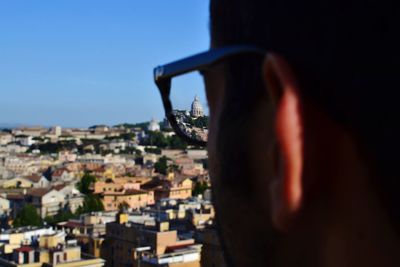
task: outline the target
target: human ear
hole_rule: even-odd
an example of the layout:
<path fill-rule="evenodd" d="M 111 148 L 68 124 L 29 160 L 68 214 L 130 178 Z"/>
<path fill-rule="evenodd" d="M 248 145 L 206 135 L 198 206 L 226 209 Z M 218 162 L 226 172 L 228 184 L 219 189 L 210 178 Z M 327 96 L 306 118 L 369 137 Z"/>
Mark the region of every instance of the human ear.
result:
<path fill-rule="evenodd" d="M 272 98 L 274 107 L 275 134 L 277 142 L 277 148 L 278 152 L 275 156 L 279 166 L 276 171 L 275 176 L 270 183 L 271 209 L 271 216 L 274 226 L 278 229 L 284 231 L 288 229 L 298 213 L 302 203 L 302 194 L 303 190 L 302 185 L 303 155 L 303 128 L 301 104 L 301 100 L 298 87 L 295 80 L 295 76 L 289 65 L 283 58 L 276 54 L 272 53 L 266 56 L 263 65 L 263 76 L 266 89 Z"/>

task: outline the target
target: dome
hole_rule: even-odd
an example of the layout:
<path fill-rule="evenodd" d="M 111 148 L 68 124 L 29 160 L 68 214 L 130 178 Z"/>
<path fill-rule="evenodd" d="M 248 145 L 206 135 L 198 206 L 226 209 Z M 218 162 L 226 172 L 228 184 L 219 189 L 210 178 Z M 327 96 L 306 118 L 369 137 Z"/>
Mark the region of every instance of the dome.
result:
<path fill-rule="evenodd" d="M 201 104 L 197 95 L 196 95 L 193 102 L 192 101 L 191 110 L 191 116 L 194 117 L 199 117 L 204 116 L 203 109 L 202 105 Z"/>
<path fill-rule="evenodd" d="M 150 122 L 148 126 L 148 130 L 151 131 L 160 131 L 160 126 L 158 122 L 153 118 Z"/>

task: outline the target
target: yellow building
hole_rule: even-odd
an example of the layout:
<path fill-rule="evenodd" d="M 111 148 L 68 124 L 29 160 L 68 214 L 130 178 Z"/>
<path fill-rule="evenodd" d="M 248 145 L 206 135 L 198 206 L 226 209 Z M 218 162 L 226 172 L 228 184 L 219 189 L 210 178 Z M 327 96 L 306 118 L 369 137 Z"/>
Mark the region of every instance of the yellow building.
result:
<path fill-rule="evenodd" d="M 102 200 L 105 211 L 112 211 L 119 210 L 121 206 L 127 205 L 127 208 L 136 209 L 150 205 L 154 205 L 154 196 L 153 191 L 147 191 L 141 190 L 131 189 L 129 190 L 125 190 L 121 192 L 109 193 L 104 193 Z"/>
<path fill-rule="evenodd" d="M 104 260 L 90 256 L 84 255 L 81 252 L 81 247 L 77 244 L 76 240 L 65 241 L 65 232 L 58 232 L 50 235 L 43 235 L 39 237 L 39 247 L 30 246 L 29 244 L 21 245 L 21 235 L 16 235 L 10 236 L 9 247 L 14 246 L 11 252 L 8 250 L 4 250 L 4 253 L 0 259 L 0 266 L 21 267 L 48 267 L 52 266 L 63 267 L 100 267 L 104 266 Z M 14 244 L 20 242 L 19 245 Z"/>
<path fill-rule="evenodd" d="M 192 188 L 193 184 L 192 180 L 186 177 L 176 177 L 176 175 L 171 174 L 165 179 L 156 178 L 142 185 L 141 188 L 146 190 L 150 190 L 154 191 L 155 201 L 166 198 L 173 199 L 186 199 L 192 196 Z"/>
<path fill-rule="evenodd" d="M 10 179 L 3 182 L 2 187 L 5 188 L 29 188 L 33 187 L 33 182 L 27 179 L 21 177 L 17 177 L 17 178 Z"/>

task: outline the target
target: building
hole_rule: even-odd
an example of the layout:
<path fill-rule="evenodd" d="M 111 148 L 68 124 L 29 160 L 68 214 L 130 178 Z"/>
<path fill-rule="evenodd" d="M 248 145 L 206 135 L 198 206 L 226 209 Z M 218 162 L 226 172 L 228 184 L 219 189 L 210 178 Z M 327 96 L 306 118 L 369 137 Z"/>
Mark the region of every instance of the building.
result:
<path fill-rule="evenodd" d="M 116 218 L 116 212 L 93 212 L 88 214 L 83 214 L 77 219 L 71 219 L 67 221 L 58 223 L 57 228 L 66 232 L 67 234 L 74 235 L 75 238 L 79 238 L 81 236 L 91 236 L 95 237 L 102 236 L 106 234 L 106 223 L 114 222 Z"/>
<path fill-rule="evenodd" d="M 10 134 L 6 132 L 0 132 L 0 145 L 6 145 L 12 142 L 13 140 L 13 136 Z"/>
<path fill-rule="evenodd" d="M 118 210 L 122 207 L 130 209 L 136 209 L 146 207 L 149 205 L 154 205 L 154 192 L 150 190 L 149 191 L 137 189 L 125 189 L 118 192 L 106 192 L 102 193 L 102 200 L 105 211 L 114 211 Z"/>
<path fill-rule="evenodd" d="M 189 149 L 191 150 L 187 150 L 187 156 L 192 159 L 195 160 L 201 160 L 206 159 L 208 158 L 208 154 L 207 150 L 203 149 L 199 150 L 200 149 Z"/>
<path fill-rule="evenodd" d="M 48 267 L 52 266 L 67 267 L 100 267 L 104 266 L 104 260 L 87 255 L 81 254 L 81 247 L 78 245 L 76 240 L 66 240 L 66 234 L 61 231 L 56 232 L 46 229 L 38 229 L 34 236 L 33 234 L 29 240 L 28 238 L 22 239 L 23 235 L 20 233 L 14 233 L 15 237 L 9 239 L 7 243 L 3 245 L 0 260 L 0 265 L 10 267 Z"/>
<path fill-rule="evenodd" d="M 52 182 L 69 182 L 73 180 L 74 180 L 75 177 L 73 173 L 69 171 L 65 168 L 60 168 L 52 172 L 51 176 L 52 178 Z"/>
<path fill-rule="evenodd" d="M 109 132 L 110 128 L 108 126 L 104 125 L 97 125 L 93 127 L 91 127 L 92 131 L 96 134 L 105 134 Z"/>
<path fill-rule="evenodd" d="M 64 196 L 64 206 L 72 212 L 75 213 L 79 207 L 83 205 L 84 200 L 84 196 L 80 191 L 76 189 L 74 184 L 67 185 L 63 184 L 60 184 L 52 187 Z"/>
<path fill-rule="evenodd" d="M 4 167 L 9 170 L 16 173 L 25 173 L 28 168 L 34 164 L 32 163 L 34 163 L 32 159 L 27 157 L 9 156 L 10 157 L 6 157 L 4 161 Z M 16 153 L 19 153 L 20 151 L 15 149 Z M 16 145 L 14 146 L 21 147 L 17 145 Z"/>
<path fill-rule="evenodd" d="M 62 127 L 58 126 L 54 126 L 56 127 L 53 127 L 52 131 L 54 134 L 54 135 L 58 137 L 62 135 Z"/>
<path fill-rule="evenodd" d="M 33 187 L 33 182 L 30 180 L 23 177 L 18 177 L 14 178 L 3 181 L 2 186 L 2 188 L 29 188 Z"/>
<path fill-rule="evenodd" d="M 108 193 L 119 192 L 126 190 L 133 189 L 140 190 L 140 185 L 142 184 L 136 180 L 138 179 L 130 178 L 115 178 L 110 180 L 102 181 L 96 181 L 93 186 L 93 193 L 96 194 Z"/>
<path fill-rule="evenodd" d="M 27 193 L 27 201 L 31 204 L 36 207 L 39 215 L 43 218 L 47 216 L 52 216 L 56 215 L 59 211 L 63 209 L 66 202 L 65 195 L 54 189 L 46 188 L 36 188 L 30 189 Z"/>
<path fill-rule="evenodd" d="M 173 175 L 171 175 L 170 180 L 157 178 L 157 177 L 148 182 L 143 184 L 141 188 L 145 190 L 154 191 L 155 201 L 166 198 L 171 199 L 184 199 L 188 198 L 192 196 L 192 190 L 193 182 L 189 178 L 185 177 L 176 177 Z"/>
<path fill-rule="evenodd" d="M 128 214 L 118 213 L 116 222 L 106 224 L 106 237 L 103 244 L 101 255 L 106 261 L 106 266 L 142 266 L 140 267 L 155 266 L 200 267 L 201 251 L 201 245 L 195 244 L 194 239 L 183 239 L 179 237 L 176 230 L 169 230 L 169 222 L 158 222 L 154 225 L 146 225 L 133 223 L 128 220 Z"/>
<path fill-rule="evenodd" d="M 160 126 L 158 122 L 153 118 L 150 122 L 148 126 L 148 131 L 160 131 Z"/>
<path fill-rule="evenodd" d="M 14 140 L 19 143 L 23 146 L 28 146 L 28 147 L 35 143 L 35 141 L 34 141 L 32 136 L 22 135 L 18 135 L 14 137 Z"/>
<path fill-rule="evenodd" d="M 195 229 L 203 229 L 208 227 L 213 224 L 215 217 L 215 213 L 213 205 L 208 201 L 203 200 L 201 197 L 193 197 L 184 200 L 168 199 L 162 199 L 156 203 L 156 208 L 150 211 L 154 213 L 156 217 L 161 219 L 170 221 L 171 228 L 185 231 L 189 231 Z"/>
<path fill-rule="evenodd" d="M 4 215 L 8 215 L 11 211 L 11 207 L 10 200 L 9 200 L 5 197 L 4 196 L 0 196 L 0 216 Z"/>
<path fill-rule="evenodd" d="M 8 194 L 7 195 L 7 200 L 9 201 L 10 205 L 11 213 L 9 214 L 12 216 L 10 217 L 15 219 L 20 210 L 26 205 L 26 198 L 24 192 L 19 193 L 17 192 L 18 193 Z"/>
<path fill-rule="evenodd" d="M 77 160 L 77 155 L 74 153 L 69 152 L 71 151 L 60 151 L 58 154 L 58 160 L 61 162 L 75 162 L 76 158 Z"/>
<path fill-rule="evenodd" d="M 2 183 L 2 187 L 5 188 L 33 188 L 31 187 L 37 188 L 41 188 L 48 187 L 50 183 L 44 176 L 38 175 L 28 175 L 30 176 L 18 177 L 14 178 L 7 180 L 6 180 Z"/>
<path fill-rule="evenodd" d="M 14 142 L 11 142 L 6 145 L 2 146 L 0 146 L 0 152 L 5 152 L 11 154 L 25 153 L 29 148 L 24 146 L 22 146 Z"/>
<path fill-rule="evenodd" d="M 204 116 L 203 108 L 197 95 L 196 95 L 193 102 L 192 102 L 190 115 L 195 118 Z"/>
<path fill-rule="evenodd" d="M 50 181 L 44 176 L 42 175 L 29 175 L 24 178 L 32 182 L 32 186 L 35 188 L 45 188 L 49 186 L 50 185 Z"/>
<path fill-rule="evenodd" d="M 49 131 L 48 130 L 48 129 L 41 127 L 24 127 L 20 128 L 17 128 L 12 130 L 12 134 L 15 136 L 16 135 L 25 135 L 34 137 L 38 137 L 42 136 Z"/>
<path fill-rule="evenodd" d="M 106 223 L 113 222 L 115 221 L 115 212 L 93 212 L 95 213 L 85 214 L 81 215 L 79 219 L 70 219 L 69 221 L 63 222 L 57 224 L 57 228 L 62 230 L 66 232 L 68 236 L 72 237 L 77 240 L 82 249 L 82 252 L 89 254 L 96 257 L 100 257 L 101 245 L 104 240 L 104 236 L 106 233 Z"/>

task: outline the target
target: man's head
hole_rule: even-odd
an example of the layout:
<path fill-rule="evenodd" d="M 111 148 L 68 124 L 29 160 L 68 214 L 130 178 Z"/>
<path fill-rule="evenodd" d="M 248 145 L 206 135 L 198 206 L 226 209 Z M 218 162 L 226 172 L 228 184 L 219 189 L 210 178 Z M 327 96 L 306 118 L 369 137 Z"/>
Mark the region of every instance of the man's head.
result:
<path fill-rule="evenodd" d="M 302 265 L 320 265 L 331 251 L 337 251 L 344 238 L 335 243 L 328 236 L 344 234 L 346 225 L 362 224 L 353 229 L 356 235 L 367 238 L 380 227 L 382 235 L 392 232 L 397 221 L 400 198 L 395 194 L 399 185 L 395 159 L 399 150 L 397 116 L 396 82 L 400 59 L 396 33 L 400 24 L 391 1 L 303 1 L 211 0 L 211 35 L 213 48 L 236 44 L 253 44 L 268 50 L 266 58 L 254 56 L 239 56 L 217 67 L 206 76 L 207 93 L 210 107 L 210 134 L 209 141 L 210 167 L 221 234 L 227 253 L 228 261 L 239 266 L 253 266 L 268 262 L 275 262 Z M 364 253 L 373 248 L 366 240 Z M 308 248 L 314 250 L 314 258 L 304 251 Z M 381 221 L 368 220 L 369 216 L 379 216 Z M 323 256 L 322 250 L 330 248 Z"/>

